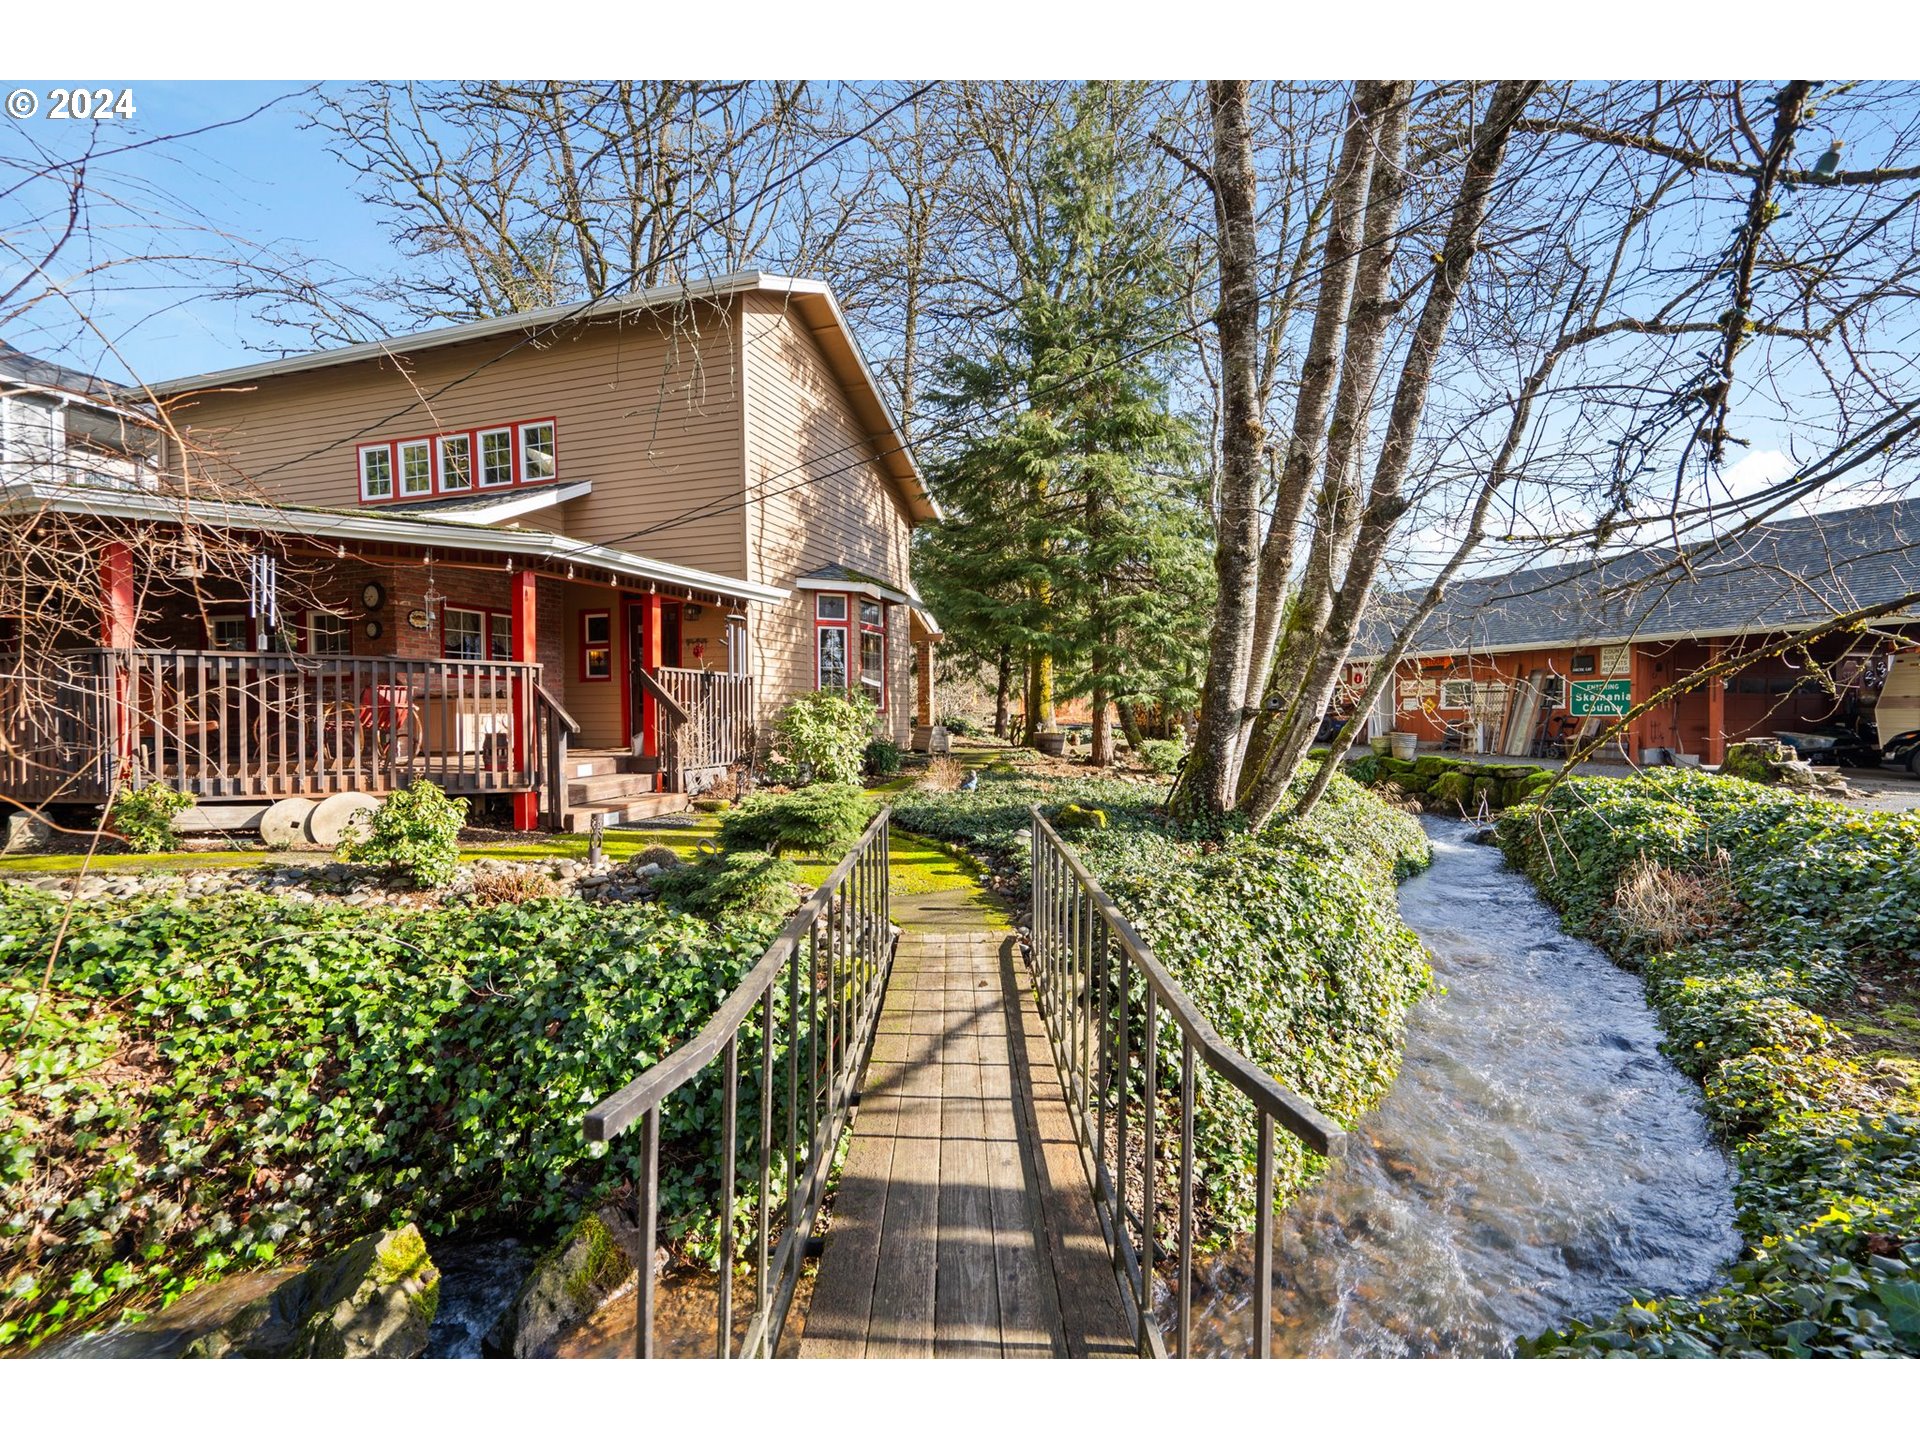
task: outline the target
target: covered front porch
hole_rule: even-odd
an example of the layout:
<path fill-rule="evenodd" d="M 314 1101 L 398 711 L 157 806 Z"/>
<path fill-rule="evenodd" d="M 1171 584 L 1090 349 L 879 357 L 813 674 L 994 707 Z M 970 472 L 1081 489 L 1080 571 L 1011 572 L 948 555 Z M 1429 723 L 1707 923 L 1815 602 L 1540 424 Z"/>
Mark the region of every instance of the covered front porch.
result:
<path fill-rule="evenodd" d="M 730 667 L 744 661 L 747 608 L 783 593 L 539 532 L 429 520 L 281 511 L 238 517 L 228 505 L 217 546 L 176 524 L 172 535 L 100 524 L 97 619 L 76 615 L 53 634 L 21 635 L 0 659 L 0 794 L 25 806 L 98 805 L 125 787 L 158 782 L 193 797 L 220 828 L 243 828 L 277 799 L 358 792 L 377 796 L 425 779 L 518 827 L 584 828 L 596 814 L 611 823 L 673 808 L 753 753 L 753 678 Z"/>

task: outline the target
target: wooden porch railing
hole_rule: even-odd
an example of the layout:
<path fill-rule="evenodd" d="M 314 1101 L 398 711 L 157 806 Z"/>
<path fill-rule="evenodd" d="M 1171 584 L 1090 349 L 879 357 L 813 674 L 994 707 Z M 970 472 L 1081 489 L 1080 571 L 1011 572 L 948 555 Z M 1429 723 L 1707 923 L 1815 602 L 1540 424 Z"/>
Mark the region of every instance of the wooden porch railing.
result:
<path fill-rule="evenodd" d="M 661 707 L 661 772 L 677 790 L 687 791 L 703 788 L 705 777 L 751 759 L 755 747 L 753 680 L 751 676 L 662 666 L 654 678 L 662 693 L 687 717 L 682 722 L 666 704 Z"/>
<path fill-rule="evenodd" d="M 515 733 L 532 739 L 541 669 L 536 663 L 310 656 L 283 653 L 92 649 L 26 659 L 0 657 L 0 721 L 5 726 L 0 782 L 13 797 L 38 803 L 105 800 L 117 774 L 136 785 L 157 781 L 203 800 L 250 800 L 353 791 L 383 793 L 424 778 L 457 795 L 532 790 L 547 766 L 536 743 L 514 750 Z"/>

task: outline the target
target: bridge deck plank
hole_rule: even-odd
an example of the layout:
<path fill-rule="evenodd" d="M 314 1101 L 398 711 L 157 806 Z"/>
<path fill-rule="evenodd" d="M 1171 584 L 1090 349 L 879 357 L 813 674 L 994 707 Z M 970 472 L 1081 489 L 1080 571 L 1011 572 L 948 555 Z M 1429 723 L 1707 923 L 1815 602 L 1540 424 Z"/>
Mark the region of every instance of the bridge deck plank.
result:
<path fill-rule="evenodd" d="M 909 935 L 896 958 L 799 1347 L 803 1356 L 1034 1356 L 1132 1353 L 1131 1339 L 1059 1095 L 1060 1087 L 1012 936 L 990 933 Z"/>

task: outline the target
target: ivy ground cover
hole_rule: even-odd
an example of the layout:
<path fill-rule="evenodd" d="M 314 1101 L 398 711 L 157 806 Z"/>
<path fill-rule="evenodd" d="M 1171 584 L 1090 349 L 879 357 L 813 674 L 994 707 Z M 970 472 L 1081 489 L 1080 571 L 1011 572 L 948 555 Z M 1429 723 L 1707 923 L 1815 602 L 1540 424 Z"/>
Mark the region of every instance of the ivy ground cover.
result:
<path fill-rule="evenodd" d="M 1920 814 L 1874 814 L 1729 778 L 1665 769 L 1627 780 L 1575 779 L 1499 820 L 1501 844 L 1576 932 L 1594 937 L 1618 959 L 1641 970 L 1676 1063 L 1702 1083 L 1708 1114 L 1738 1162 L 1737 1204 L 1748 1251 L 1720 1289 L 1703 1297 L 1637 1296 L 1617 1313 L 1537 1338 L 1522 1353 L 1571 1355 L 1920 1355 L 1920 1026 L 1911 1025 L 1911 1000 L 1920 989 Z M 1682 902 L 1678 918 L 1651 927 L 1636 917 L 1635 897 L 1651 872 Z"/>
<path fill-rule="evenodd" d="M 743 923 L 721 928 L 652 905 L 600 906 L 572 900 L 392 912 L 237 895 L 213 901 L 96 903 L 76 906 L 55 963 L 48 967 L 63 905 L 24 886 L 0 886 L 0 1347 L 26 1348 L 124 1312 L 149 1312 L 219 1274 L 281 1262 L 410 1219 L 430 1235 L 508 1225 L 524 1231 L 566 1223 L 604 1186 L 632 1173 L 631 1158 L 580 1138 L 581 1113 L 693 1033 L 761 954 L 772 929 Z M 663 1168 L 662 1224 L 696 1253 L 711 1226 L 712 1146 L 694 1142 L 717 1130 L 717 1096 L 690 1092 L 664 1111 L 662 1145 L 687 1157 Z"/>

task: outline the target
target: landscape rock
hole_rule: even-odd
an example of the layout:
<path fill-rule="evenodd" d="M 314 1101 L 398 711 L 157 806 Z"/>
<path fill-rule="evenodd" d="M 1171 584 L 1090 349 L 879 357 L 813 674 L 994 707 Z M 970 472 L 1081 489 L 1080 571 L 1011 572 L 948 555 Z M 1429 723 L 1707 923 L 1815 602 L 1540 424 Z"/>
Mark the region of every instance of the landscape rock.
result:
<path fill-rule="evenodd" d="M 438 1300 L 439 1274 L 416 1227 L 410 1223 L 400 1229 L 366 1237 L 290 1276 L 268 1295 L 242 1308 L 226 1325 L 196 1339 L 183 1353 L 188 1358 L 411 1358 L 424 1352 Z"/>
<path fill-rule="evenodd" d="M 619 1205 L 607 1204 L 581 1218 L 533 1267 L 513 1304 L 485 1339 L 488 1351 L 517 1358 L 552 1358 L 562 1336 L 585 1322 L 606 1300 L 633 1278 L 642 1246 L 637 1227 Z M 653 1258 L 656 1272 L 660 1269 L 664 1251 Z"/>
<path fill-rule="evenodd" d="M 16 813 L 7 818 L 4 854 L 28 853 L 44 849 L 52 839 L 53 831 L 49 823 L 37 816 L 25 813 Z"/>
<path fill-rule="evenodd" d="M 1791 747 L 1776 739 L 1767 738 L 1739 742 L 1728 746 L 1721 773 L 1763 784 L 1810 794 L 1842 796 L 1852 793 L 1843 778 L 1836 772 L 1818 769 L 1800 758 Z"/>

